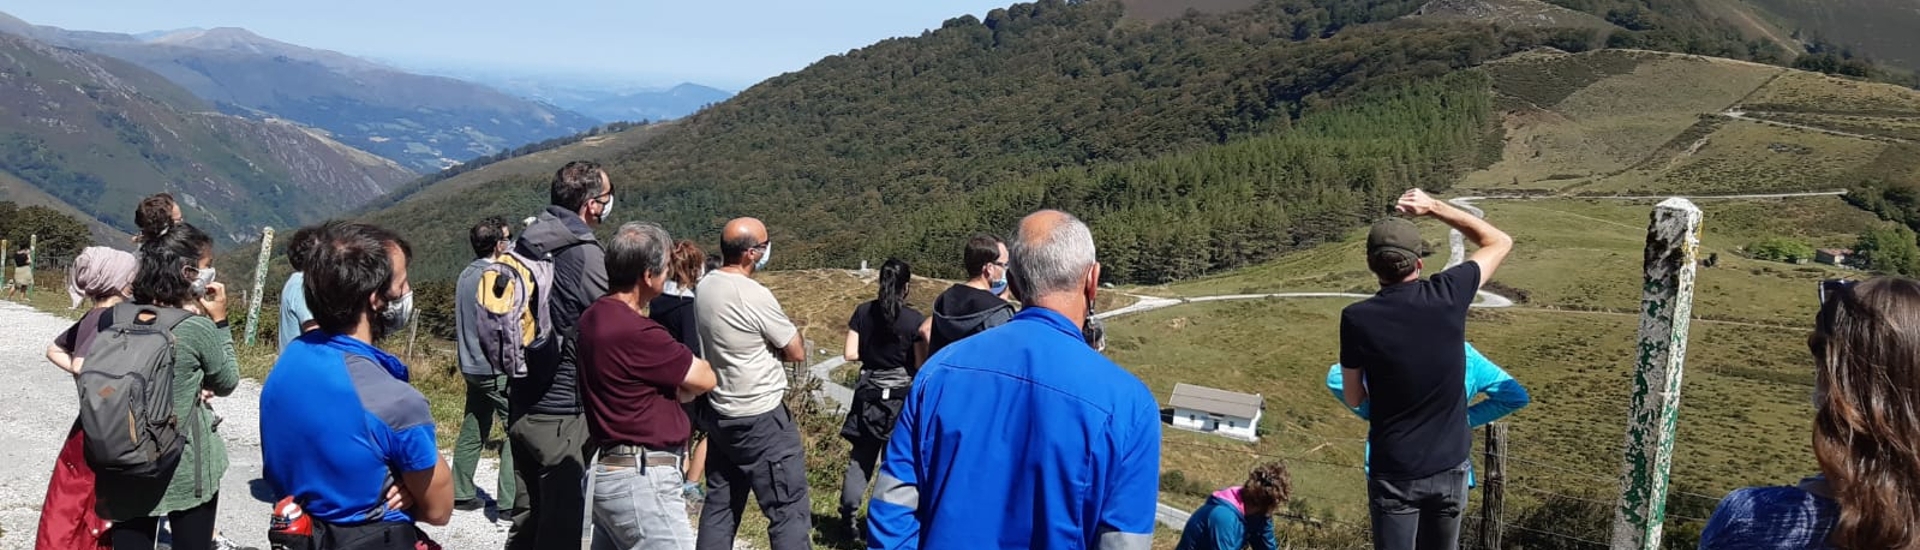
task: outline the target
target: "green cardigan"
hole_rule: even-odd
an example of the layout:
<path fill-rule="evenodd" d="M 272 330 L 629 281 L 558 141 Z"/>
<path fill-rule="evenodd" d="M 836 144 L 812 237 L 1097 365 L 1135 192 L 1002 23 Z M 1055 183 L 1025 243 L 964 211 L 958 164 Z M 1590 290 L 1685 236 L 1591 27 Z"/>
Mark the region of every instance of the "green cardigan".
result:
<path fill-rule="evenodd" d="M 228 463 L 225 442 L 212 430 L 213 414 L 211 408 L 199 399 L 200 390 L 206 389 L 218 396 L 229 396 L 238 385 L 239 375 L 231 333 L 218 327 L 207 317 L 195 316 L 174 329 L 175 347 L 173 406 L 182 424 L 186 442 L 179 464 L 171 477 L 152 480 L 126 480 L 101 476 L 96 487 L 98 513 L 105 519 L 119 521 L 158 516 L 191 509 L 211 501 L 217 494 Z"/>

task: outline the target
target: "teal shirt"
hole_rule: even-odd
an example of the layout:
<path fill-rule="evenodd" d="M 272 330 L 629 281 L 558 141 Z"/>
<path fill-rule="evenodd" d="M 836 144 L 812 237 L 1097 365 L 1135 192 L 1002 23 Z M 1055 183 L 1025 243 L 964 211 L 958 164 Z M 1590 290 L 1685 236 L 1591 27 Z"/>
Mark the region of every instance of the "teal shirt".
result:
<path fill-rule="evenodd" d="M 284 350 L 291 341 L 301 335 L 303 324 L 312 320 L 313 316 L 306 302 L 304 294 L 304 274 L 296 271 L 288 278 L 280 294 L 280 303 L 279 307 L 280 317 L 277 337 L 280 350 Z"/>

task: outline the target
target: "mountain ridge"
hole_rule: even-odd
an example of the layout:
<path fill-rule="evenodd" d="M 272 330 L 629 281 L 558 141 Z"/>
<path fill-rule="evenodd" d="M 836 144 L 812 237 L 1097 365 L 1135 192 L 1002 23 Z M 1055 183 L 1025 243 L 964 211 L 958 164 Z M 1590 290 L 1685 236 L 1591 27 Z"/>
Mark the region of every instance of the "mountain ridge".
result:
<path fill-rule="evenodd" d="M 222 112 L 257 119 L 282 118 L 325 131 L 332 138 L 398 162 L 417 173 L 431 173 L 468 159 L 529 143 L 578 133 L 596 125 L 598 121 L 570 110 L 508 94 L 486 86 L 451 78 L 416 74 L 344 54 L 277 41 L 240 28 L 190 29 L 151 35 L 150 41 L 131 34 L 78 31 L 35 25 L 0 12 L 0 29 L 62 47 L 77 49 L 129 62 L 161 75 Z"/>
<path fill-rule="evenodd" d="M 0 171 L 90 217 L 120 233 L 133 230 L 130 212 L 142 196 L 161 191 L 173 192 L 199 225 L 227 242 L 255 239 L 261 225 L 281 226 L 315 220 L 379 197 L 412 175 L 393 161 L 347 146 L 307 127 L 281 120 L 254 120 L 213 111 L 207 104 L 160 76 L 129 63 L 0 31 L 0 51 L 11 63 L 0 67 Z M 47 202 L 27 192 L 24 202 Z"/>

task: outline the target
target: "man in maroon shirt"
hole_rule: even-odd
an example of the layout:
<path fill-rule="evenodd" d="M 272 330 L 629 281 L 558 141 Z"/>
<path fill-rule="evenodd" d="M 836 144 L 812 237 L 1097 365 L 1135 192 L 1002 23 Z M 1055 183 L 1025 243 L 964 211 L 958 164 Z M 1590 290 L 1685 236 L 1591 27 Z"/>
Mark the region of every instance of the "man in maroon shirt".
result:
<path fill-rule="evenodd" d="M 600 447 L 594 471 L 593 519 L 595 548 L 691 550 L 694 538 L 682 491 L 685 448 L 691 433 L 690 423 L 680 404 L 714 388 L 716 377 L 707 362 L 694 357 L 667 329 L 641 314 L 642 306 L 664 291 L 673 241 L 663 229 L 651 223 L 632 222 L 621 226 L 605 248 L 610 294 L 593 303 L 579 319 L 579 355 L 589 431 Z"/>

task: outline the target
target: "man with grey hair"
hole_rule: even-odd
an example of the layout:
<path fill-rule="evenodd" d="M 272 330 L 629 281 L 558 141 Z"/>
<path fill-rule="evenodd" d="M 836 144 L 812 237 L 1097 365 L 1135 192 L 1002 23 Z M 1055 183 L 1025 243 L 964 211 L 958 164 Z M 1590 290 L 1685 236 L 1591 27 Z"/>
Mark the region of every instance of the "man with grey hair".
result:
<path fill-rule="evenodd" d="M 1141 381 L 1091 348 L 1082 332 L 1097 292 L 1100 270 L 1091 233 L 1085 224 L 1066 212 L 1043 210 L 1023 218 L 1010 252 L 1010 284 L 1025 306 L 1010 322 L 954 343 L 930 358 L 916 378 L 897 421 L 869 505 L 869 548 L 974 548 L 983 546 L 1053 548 L 1145 549 L 1151 546 L 1159 480 L 1160 418 L 1155 398 Z"/>
<path fill-rule="evenodd" d="M 690 421 L 680 405 L 715 387 L 715 376 L 708 363 L 677 342 L 665 328 L 640 313 L 644 305 L 665 291 L 672 241 L 666 231 L 652 223 L 632 222 L 620 227 L 605 248 L 610 293 L 592 304 L 579 319 L 580 374 L 589 430 L 598 447 L 592 506 L 594 550 L 631 549 L 689 550 L 695 545 L 681 486 L 684 480 L 685 450 L 691 431 Z"/>

